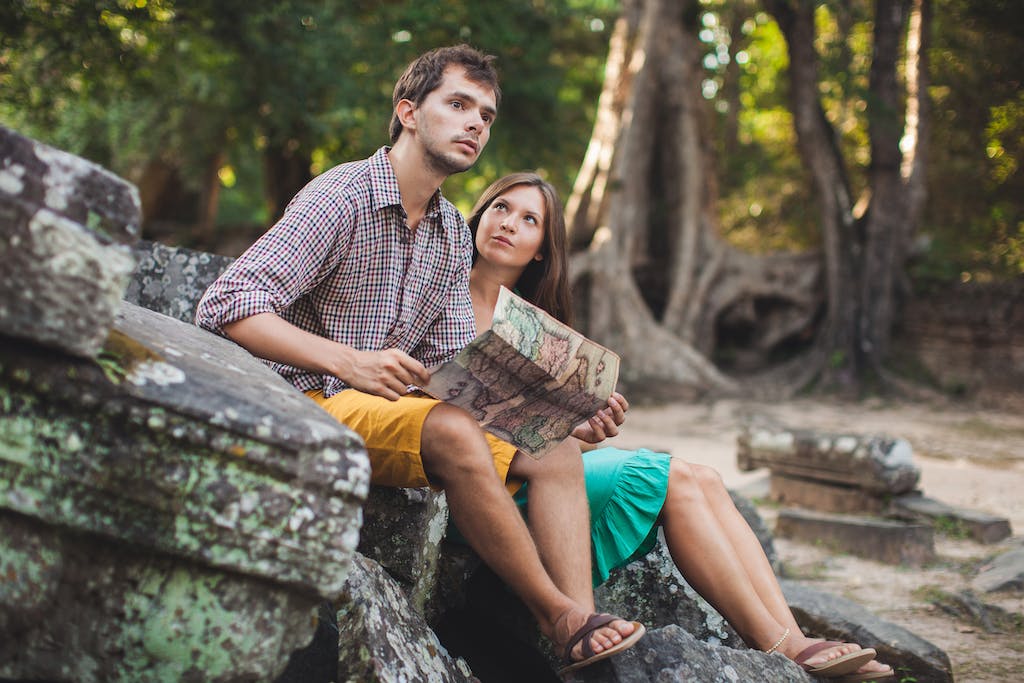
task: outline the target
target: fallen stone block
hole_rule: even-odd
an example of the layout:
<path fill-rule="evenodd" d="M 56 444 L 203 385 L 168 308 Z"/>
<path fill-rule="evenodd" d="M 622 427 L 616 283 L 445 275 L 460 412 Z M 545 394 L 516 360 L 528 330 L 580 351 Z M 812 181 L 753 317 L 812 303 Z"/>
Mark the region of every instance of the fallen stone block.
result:
<path fill-rule="evenodd" d="M 973 510 L 954 507 L 918 493 L 900 496 L 892 500 L 893 509 L 937 525 L 943 525 L 954 533 L 963 533 L 979 543 L 996 543 L 1011 536 L 1010 524 L 1008 519 Z"/>
<path fill-rule="evenodd" d="M 887 520 L 857 516 L 812 512 L 790 508 L 780 510 L 776 522 L 775 532 L 777 536 L 809 543 L 820 543 L 831 549 L 882 562 L 893 564 L 921 565 L 933 561 L 935 557 L 933 529 L 930 525 Z"/>
<path fill-rule="evenodd" d="M 733 647 L 745 647 L 737 634 L 724 618 L 687 583 L 674 564 L 659 532 L 659 543 L 647 556 L 614 571 L 606 582 L 595 589 L 595 601 L 600 611 L 608 612 L 642 622 L 650 629 L 674 624 L 682 627 L 696 639 L 717 644 L 723 643 Z"/>
<path fill-rule="evenodd" d="M 338 604 L 339 652 L 338 680 L 366 683 L 394 683 L 414 681 L 437 683 L 461 683 L 477 680 L 464 660 L 451 657 L 409 601 L 400 585 L 375 562 L 357 554 L 352 563 L 352 570 Z"/>
<path fill-rule="evenodd" d="M 412 604 L 422 615 L 428 598 L 436 585 L 440 547 L 448 524 L 448 509 L 444 493 L 433 491 L 428 488 L 399 488 L 372 486 L 363 510 L 363 524 L 358 548 L 360 553 L 377 562 L 404 586 Z"/>
<path fill-rule="evenodd" d="M 794 581 L 782 580 L 781 585 L 786 599 L 802 630 L 819 637 L 846 642 L 856 642 L 865 647 L 872 647 L 878 652 L 877 659 L 892 666 L 896 672 L 896 680 L 913 680 L 919 683 L 949 683 L 953 681 L 952 666 L 947 654 L 932 643 L 897 625 L 882 619 L 860 605 L 836 595 L 815 590 Z"/>
<path fill-rule="evenodd" d="M 134 264 L 129 245 L 138 238 L 141 213 L 137 188 L 91 162 L 22 136 L 9 129 L 0 126 L 0 258 L 4 265 L 0 272 L 0 334 L 36 341 L 81 356 L 96 356 L 114 319 Z"/>
<path fill-rule="evenodd" d="M 5 579 L 0 584 L 0 679 L 47 681 L 51 683 L 107 683 L 111 681 L 268 681 L 283 665 L 290 651 L 304 644 L 311 632 L 310 618 L 317 599 L 310 592 L 297 591 L 255 573 L 225 572 L 200 561 L 189 561 L 125 543 L 75 531 L 0 509 L 0 568 Z"/>
<path fill-rule="evenodd" d="M 221 613 L 209 628 L 230 620 L 277 620 L 291 629 L 282 644 L 259 642 L 278 665 L 272 666 L 233 641 L 222 648 L 212 635 L 200 656 L 214 658 L 202 666 L 246 669 L 248 656 L 259 660 L 265 675 L 283 665 L 288 649 L 309 638 L 311 609 L 342 590 L 358 540 L 362 504 L 368 491 L 369 466 L 361 440 L 242 348 L 196 327 L 125 303 L 98 361 L 63 356 L 5 337 L 0 342 L 0 514 L 28 519 L 56 538 L 45 552 L 13 548 L 13 557 L 29 557 L 17 576 L 36 576 L 32 557 L 42 556 L 64 582 L 81 586 L 81 573 L 93 574 L 95 591 L 57 591 L 50 609 L 90 612 L 77 602 L 93 600 L 96 591 L 122 592 L 121 582 L 137 581 L 145 591 L 181 593 L 186 609 L 180 628 L 191 628 L 187 612 L 203 601 L 220 574 L 277 587 L 298 597 L 279 598 L 279 613 L 255 616 L 246 611 L 253 600 L 241 589 L 224 603 L 239 608 L 234 618 Z M 105 642 L 82 633 L 63 634 L 61 620 L 47 619 L 32 634 L 42 643 L 54 638 L 65 647 L 23 650 L 59 663 L 80 659 L 103 671 L 124 660 L 141 670 L 171 659 L 176 667 L 194 659 L 191 648 L 164 648 L 156 641 L 140 649 L 106 650 Z M 108 576 L 107 564 L 90 565 L 88 552 L 76 553 L 74 562 L 63 560 L 60 547 L 112 543 L 127 559 L 108 564 L 130 568 L 126 575 Z M 115 613 L 123 629 L 165 628 L 173 622 L 146 624 L 150 613 L 161 613 L 156 607 L 116 612 L 117 606 L 94 612 L 97 620 Z M 20 657 L 18 669 L 4 668 L 0 677 L 22 678 L 41 662 Z M 96 676 L 84 674 L 54 681 L 137 680 L 147 676 Z M 0 614 L 22 609 L 0 587 Z M 0 632 L 0 643 L 25 644 L 21 630 Z M 181 576 L 180 582 L 164 587 L 154 576 Z M 89 628 L 100 634 L 114 627 L 96 621 Z M 52 636 L 40 629 L 51 621 L 56 630 Z M 159 571 L 150 569 L 150 557 L 163 563 Z"/>
<path fill-rule="evenodd" d="M 988 593 L 1002 591 L 1024 591 L 1024 547 L 1020 547 L 1001 554 L 995 557 L 980 568 L 979 572 L 972 582 L 973 589 L 982 593 Z"/>
<path fill-rule="evenodd" d="M 881 497 L 872 495 L 859 488 L 837 485 L 802 479 L 796 477 L 773 473 L 770 478 L 770 500 L 786 506 L 803 508 L 823 512 L 846 514 L 854 513 L 867 514 L 880 514 L 887 508 L 887 501 Z"/>
<path fill-rule="evenodd" d="M 178 247 L 172 247 L 144 240 L 135 245 L 133 252 L 137 262 L 123 298 L 137 305 L 188 323 L 194 322 L 195 308 L 208 286 L 214 282 L 233 260 L 229 257 Z"/>
<path fill-rule="evenodd" d="M 897 494 L 913 490 L 920 479 L 920 470 L 912 463 L 912 448 L 906 440 L 887 437 L 829 433 L 790 429 L 774 425 L 746 424 L 737 438 L 737 462 L 740 470 L 747 471 L 761 467 L 768 467 L 773 474 L 783 474 L 798 478 L 856 487 L 878 494 Z"/>
<path fill-rule="evenodd" d="M 584 683 L 649 683 L 653 681 L 665 682 L 735 683 L 739 681 L 771 681 L 775 683 L 809 683 L 814 680 L 792 661 L 779 653 L 768 655 L 755 650 L 734 648 L 706 643 L 696 638 L 685 629 L 675 624 L 651 630 L 632 648 L 611 658 L 574 672 L 572 679 Z"/>

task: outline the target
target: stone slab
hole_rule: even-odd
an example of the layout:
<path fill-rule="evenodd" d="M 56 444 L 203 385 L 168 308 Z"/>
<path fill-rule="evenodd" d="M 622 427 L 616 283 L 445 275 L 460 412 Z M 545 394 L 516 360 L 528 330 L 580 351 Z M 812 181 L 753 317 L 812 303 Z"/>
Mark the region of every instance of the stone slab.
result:
<path fill-rule="evenodd" d="M 196 307 L 204 292 L 228 266 L 234 260 L 230 257 L 142 240 L 136 244 L 133 251 L 137 264 L 124 295 L 125 300 L 147 309 L 159 312 L 182 321 L 192 323 Z"/>
<path fill-rule="evenodd" d="M 451 656 L 409 601 L 401 587 L 375 562 L 358 554 L 353 561 L 353 568 L 338 604 L 339 652 L 338 681 L 357 681 L 368 683 L 402 683 L 414 681 L 453 683 L 479 682 L 465 661 Z"/>
<path fill-rule="evenodd" d="M 922 565 L 935 560 L 934 530 L 930 525 L 887 520 L 859 516 L 812 512 L 793 508 L 780 509 L 776 522 L 775 535 L 808 543 L 820 543 L 831 549 L 882 562 L 901 565 Z"/>
<path fill-rule="evenodd" d="M 427 600 L 433 591 L 437 581 L 440 547 L 448 524 L 448 509 L 444 493 L 424 488 L 401 488 L 372 486 L 363 509 L 363 524 L 358 548 L 360 553 L 377 562 L 405 588 L 411 603 L 422 615 Z"/>
<path fill-rule="evenodd" d="M 260 577 L 229 572 L 155 552 L 149 547 L 126 544 L 40 522 L 0 508 L 0 621 L 0 680 L 47 681 L 51 683 L 108 683 L 112 681 L 149 681 L 155 683 L 176 683 L 184 681 L 269 681 L 283 667 L 291 651 L 307 642 L 312 631 L 309 626 L 316 597 Z"/>
<path fill-rule="evenodd" d="M 915 681 L 919 683 L 953 683 L 952 665 L 947 654 L 934 644 L 891 622 L 884 620 L 855 602 L 830 593 L 819 591 L 798 582 L 781 579 L 780 584 L 787 602 L 802 630 L 817 637 L 846 642 L 856 642 L 865 647 L 872 647 L 878 652 L 877 659 L 893 666 L 897 674 L 893 681 Z"/>
<path fill-rule="evenodd" d="M 737 438 L 737 465 L 743 472 L 766 466 L 774 474 L 783 474 L 803 479 L 856 487 L 880 494 L 898 494 L 913 490 L 920 479 L 920 471 L 912 460 L 912 448 L 906 440 L 886 436 L 819 432 L 787 428 L 773 424 L 745 424 Z"/>
<path fill-rule="evenodd" d="M 953 530 L 965 532 L 970 538 L 980 543 L 996 543 L 1010 537 L 1012 532 L 1008 519 L 978 511 L 955 507 L 920 494 L 913 494 L 896 497 L 892 502 L 894 509 L 922 518 L 936 524 L 945 524 L 951 526 Z"/>
<path fill-rule="evenodd" d="M 792 661 L 780 654 L 766 655 L 755 650 L 734 648 L 710 644 L 697 639 L 680 626 L 669 625 L 648 632 L 634 647 L 621 654 L 575 672 L 572 679 L 584 683 L 677 683 L 689 682 L 712 683 L 736 683 L 742 681 L 770 681 L 774 683 L 810 683 L 815 680 Z"/>
<path fill-rule="evenodd" d="M 138 238 L 141 215 L 137 188 L 93 163 L 19 135 L 11 130 L 0 126 L 0 259 L 5 264 L 0 273 L 0 334 L 33 340 L 78 355 L 93 357 L 101 347 L 114 318 L 134 264 L 129 245 Z"/>
<path fill-rule="evenodd" d="M 1003 591 L 1024 591 L 1024 547 L 1019 547 L 998 555 L 981 567 L 978 574 L 972 582 L 972 589 L 984 593 Z"/>
<path fill-rule="evenodd" d="M 340 590 L 358 541 L 362 505 L 368 490 L 369 466 L 361 440 L 277 375 L 238 346 L 198 328 L 126 303 L 98 362 L 54 355 L 31 345 L 0 339 L 0 401 L 5 407 L 0 426 L 0 507 L 49 524 L 115 539 L 210 566 L 288 584 L 328 600 Z"/>
<path fill-rule="evenodd" d="M 822 512 L 840 513 L 879 514 L 886 509 L 887 503 L 884 499 L 856 487 L 843 486 L 802 479 L 773 472 L 770 477 L 770 500 L 786 506 L 799 507 Z"/>

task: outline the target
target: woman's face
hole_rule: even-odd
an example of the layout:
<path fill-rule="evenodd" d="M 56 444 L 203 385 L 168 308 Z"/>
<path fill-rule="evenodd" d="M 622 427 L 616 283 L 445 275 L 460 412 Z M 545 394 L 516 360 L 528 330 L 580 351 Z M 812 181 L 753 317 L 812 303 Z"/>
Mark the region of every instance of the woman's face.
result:
<path fill-rule="evenodd" d="M 476 246 L 481 258 L 495 265 L 524 268 L 533 260 L 541 260 L 546 219 L 544 197 L 538 188 L 528 185 L 516 185 L 498 195 L 481 215 L 476 234 Z"/>

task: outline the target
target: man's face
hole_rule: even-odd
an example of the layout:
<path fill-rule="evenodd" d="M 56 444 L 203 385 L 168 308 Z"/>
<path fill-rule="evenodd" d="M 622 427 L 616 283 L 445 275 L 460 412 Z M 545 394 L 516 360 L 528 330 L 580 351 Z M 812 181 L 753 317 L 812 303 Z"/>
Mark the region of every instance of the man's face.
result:
<path fill-rule="evenodd" d="M 429 94 L 415 111 L 416 123 L 416 136 L 424 151 L 426 159 L 434 170 L 449 175 L 467 170 L 473 165 L 489 139 L 490 129 L 496 114 L 495 94 L 488 86 L 479 84 L 467 78 L 464 69 L 459 66 L 449 66 L 446 70 L 440 86 Z"/>

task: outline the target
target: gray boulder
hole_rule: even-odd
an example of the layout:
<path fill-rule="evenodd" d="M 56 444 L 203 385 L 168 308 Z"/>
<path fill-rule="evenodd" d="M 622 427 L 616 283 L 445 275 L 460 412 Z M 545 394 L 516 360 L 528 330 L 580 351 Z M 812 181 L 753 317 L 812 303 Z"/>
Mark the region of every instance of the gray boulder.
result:
<path fill-rule="evenodd" d="M 358 539 L 362 503 L 368 493 L 369 467 L 361 441 L 265 366 L 232 343 L 187 324 L 126 303 L 97 362 L 55 355 L 30 344 L 0 337 L 0 402 L 5 408 L 0 429 L 0 518 L 11 531 L 3 534 L 2 573 L 19 581 L 0 583 L 0 678 L 42 677 L 54 681 L 163 680 L 262 680 L 281 670 L 289 652 L 311 638 L 310 615 L 319 603 L 337 595 L 343 588 Z M 79 615 L 72 619 L 39 618 L 57 613 Z"/>
<path fill-rule="evenodd" d="M 364 516 L 359 545 L 359 552 L 377 562 L 402 585 L 415 609 L 423 615 L 428 600 L 436 586 L 441 544 L 448 524 L 448 509 L 444 493 L 433 491 L 428 488 L 400 488 L 372 486 L 364 508 Z"/>
<path fill-rule="evenodd" d="M 799 624 L 804 631 L 832 640 L 858 643 L 865 647 L 873 647 L 878 651 L 877 659 L 892 666 L 901 677 L 912 677 L 918 683 L 948 683 L 953 680 L 951 663 L 946 653 L 930 642 L 897 625 L 882 619 L 860 605 L 832 594 L 821 592 L 792 581 L 781 581 L 784 595 Z"/>
<path fill-rule="evenodd" d="M 572 679 L 585 683 L 667 683 L 674 682 L 729 683 L 770 681 L 774 683 L 808 683 L 813 680 L 794 663 L 780 654 L 767 655 L 753 650 L 740 650 L 701 641 L 682 627 L 674 624 L 649 631 L 631 650 L 575 672 Z"/>
<path fill-rule="evenodd" d="M 187 323 L 193 323 L 196 307 L 207 287 L 214 282 L 233 260 L 231 257 L 197 251 L 182 247 L 171 247 L 159 243 L 142 240 L 135 247 L 133 252 L 137 262 L 132 277 L 124 294 L 125 300 L 147 309 L 159 312 Z"/>
<path fill-rule="evenodd" d="M 401 586 L 376 563 L 358 554 L 352 564 L 352 571 L 346 584 L 337 616 L 339 631 L 339 663 L 338 680 L 366 683 L 458 683 L 476 680 L 465 661 L 451 657 L 408 599 Z"/>
<path fill-rule="evenodd" d="M 980 568 L 979 573 L 972 582 L 972 587 L 976 590 L 983 593 L 1003 591 L 1024 591 L 1024 545 L 1018 547 L 996 556 Z"/>
<path fill-rule="evenodd" d="M 0 259 L 5 264 L 0 273 L 0 333 L 45 344 L 80 356 L 96 356 L 117 311 L 134 264 L 129 245 L 138 238 L 140 215 L 138 192 L 134 186 L 90 162 L 22 136 L 9 129 L 0 127 Z"/>

